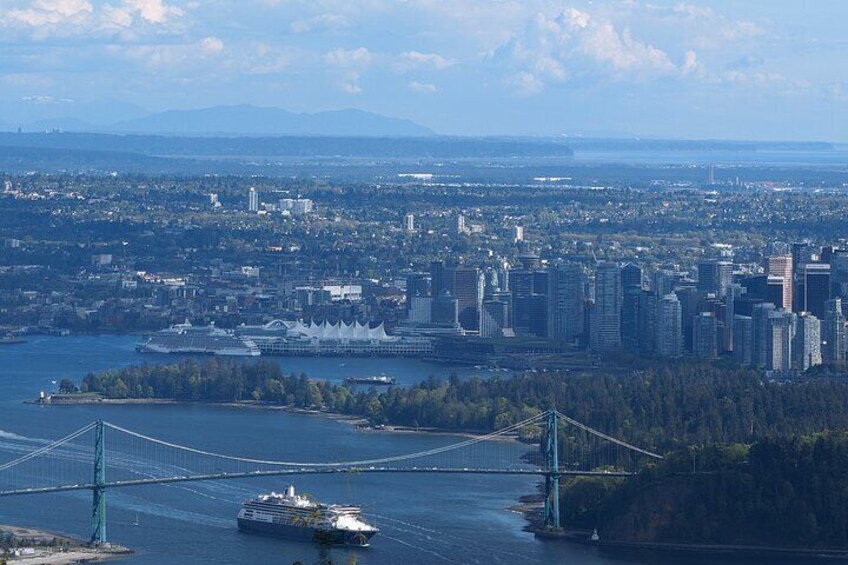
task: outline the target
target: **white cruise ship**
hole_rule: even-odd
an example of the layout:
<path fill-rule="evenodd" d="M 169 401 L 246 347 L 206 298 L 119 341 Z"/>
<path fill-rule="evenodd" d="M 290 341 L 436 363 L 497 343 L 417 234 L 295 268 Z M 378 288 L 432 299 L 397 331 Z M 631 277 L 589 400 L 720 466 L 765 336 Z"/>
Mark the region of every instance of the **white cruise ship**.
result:
<path fill-rule="evenodd" d="M 343 545 L 368 546 L 371 539 L 379 530 L 361 519 L 361 508 L 354 506 L 318 503 L 305 496 L 296 494 L 294 486 L 288 486 L 284 494 L 270 493 L 244 502 L 237 519 L 238 525 L 242 531 L 292 539 L 297 539 L 333 545 Z"/>
<path fill-rule="evenodd" d="M 262 353 L 255 342 L 245 337 L 235 335 L 233 332 L 217 328 L 213 325 L 205 326 L 193 326 L 187 321 L 182 324 L 178 324 L 152 334 L 146 341 L 136 346 L 137 351 L 145 353 L 166 353 L 216 355 L 229 356 L 258 356 Z"/>

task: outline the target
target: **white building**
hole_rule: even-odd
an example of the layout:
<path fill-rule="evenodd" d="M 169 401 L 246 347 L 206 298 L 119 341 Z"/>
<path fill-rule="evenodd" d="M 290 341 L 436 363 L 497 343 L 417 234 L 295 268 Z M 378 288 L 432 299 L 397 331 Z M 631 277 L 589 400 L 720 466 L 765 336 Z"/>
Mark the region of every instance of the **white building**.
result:
<path fill-rule="evenodd" d="M 251 187 L 249 190 L 248 199 L 248 208 L 249 212 L 253 213 L 257 213 L 259 210 L 259 195 L 255 188 Z"/>

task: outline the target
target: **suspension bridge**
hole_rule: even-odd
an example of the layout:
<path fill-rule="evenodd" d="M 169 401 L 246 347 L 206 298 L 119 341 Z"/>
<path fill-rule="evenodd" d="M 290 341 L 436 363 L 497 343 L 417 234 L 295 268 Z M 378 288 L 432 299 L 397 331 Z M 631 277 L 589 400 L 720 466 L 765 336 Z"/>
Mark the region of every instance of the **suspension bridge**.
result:
<path fill-rule="evenodd" d="M 268 477 L 341 474 L 430 473 L 509 475 L 536 475 L 544 478 L 544 527 L 553 531 L 560 530 L 559 485 L 561 478 L 584 476 L 611 478 L 631 476 L 646 460 L 661 459 L 659 455 L 603 433 L 554 410 L 550 410 L 489 434 L 474 437 L 425 451 L 352 461 L 289 461 L 224 454 L 178 444 L 139 433 L 105 421 L 96 421 L 58 440 L 49 442 L 34 450 L 25 445 L 13 445 L 10 450 L 19 452 L 20 457 L 0 465 L 0 498 L 85 490 L 92 490 L 91 525 L 91 544 L 106 544 L 106 494 L 108 490 L 148 485 Z"/>

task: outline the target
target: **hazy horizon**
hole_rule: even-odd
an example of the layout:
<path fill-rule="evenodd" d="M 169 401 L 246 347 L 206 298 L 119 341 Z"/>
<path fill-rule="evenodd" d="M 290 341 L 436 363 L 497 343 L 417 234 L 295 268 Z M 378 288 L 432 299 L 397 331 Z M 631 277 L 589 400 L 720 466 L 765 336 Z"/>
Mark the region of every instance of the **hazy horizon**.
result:
<path fill-rule="evenodd" d="M 754 1 L 741 4 L 725 0 L 710 2 L 577 1 L 571 2 L 470 0 L 459 5 L 433 0 L 351 2 L 255 0 L 209 4 L 182 0 L 5 0 L 0 10 L 0 40 L 5 56 L 0 64 L 1 124 L 55 118 L 74 118 L 105 125 L 161 111 L 247 104 L 307 113 L 351 108 L 409 120 L 443 135 L 636 137 L 678 139 L 848 142 L 848 44 L 842 38 L 842 24 L 848 15 L 848 4 L 833 1 L 816 3 L 815 10 L 796 4 Z"/>

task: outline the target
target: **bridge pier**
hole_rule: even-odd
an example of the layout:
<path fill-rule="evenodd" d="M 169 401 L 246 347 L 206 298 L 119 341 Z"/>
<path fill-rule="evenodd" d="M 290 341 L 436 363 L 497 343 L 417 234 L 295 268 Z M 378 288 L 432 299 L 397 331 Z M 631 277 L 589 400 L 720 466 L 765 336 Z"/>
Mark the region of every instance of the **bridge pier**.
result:
<path fill-rule="evenodd" d="M 94 482 L 91 523 L 92 531 L 90 543 L 96 545 L 106 544 L 106 487 L 105 432 L 103 421 L 98 420 L 95 427 Z"/>
<path fill-rule="evenodd" d="M 547 431 L 547 438 L 544 455 L 547 472 L 545 476 L 544 530 L 549 531 L 561 531 L 559 497 L 559 482 L 560 476 L 558 450 L 557 414 L 555 410 L 550 410 L 548 414 Z"/>

